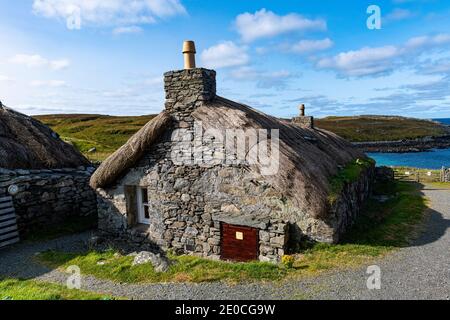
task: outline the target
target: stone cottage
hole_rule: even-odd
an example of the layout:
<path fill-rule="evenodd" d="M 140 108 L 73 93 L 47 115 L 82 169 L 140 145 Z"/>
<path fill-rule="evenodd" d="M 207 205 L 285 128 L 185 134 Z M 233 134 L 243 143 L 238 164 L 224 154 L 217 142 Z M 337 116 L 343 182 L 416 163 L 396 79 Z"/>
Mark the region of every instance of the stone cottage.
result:
<path fill-rule="evenodd" d="M 265 114 L 250 107 L 216 95 L 216 71 L 195 67 L 195 47 L 191 41 L 184 44 L 185 70 L 167 72 L 164 76 L 166 97 L 165 110 L 148 123 L 100 166 L 91 179 L 91 185 L 98 192 L 99 229 L 104 233 L 138 242 L 152 243 L 162 248 L 217 259 L 245 261 L 251 260 L 278 261 L 288 248 L 305 238 L 323 242 L 337 242 L 344 231 L 351 225 L 370 191 L 373 167 L 366 167 L 358 180 L 346 185 L 335 201 L 330 201 L 330 179 L 349 163 L 366 157 L 348 142 L 332 133 L 312 127 L 312 117 L 302 122 L 310 125 L 303 126 Z"/>
<path fill-rule="evenodd" d="M 32 118 L 8 108 L 0 103 L 0 247 L 17 242 L 19 237 L 24 237 L 36 230 L 44 230 L 65 222 L 68 218 L 77 217 L 96 216 L 97 212 L 95 192 L 89 187 L 89 179 L 94 170 L 91 166 L 89 161 L 72 146 L 62 141 L 55 132 L 40 122 Z"/>

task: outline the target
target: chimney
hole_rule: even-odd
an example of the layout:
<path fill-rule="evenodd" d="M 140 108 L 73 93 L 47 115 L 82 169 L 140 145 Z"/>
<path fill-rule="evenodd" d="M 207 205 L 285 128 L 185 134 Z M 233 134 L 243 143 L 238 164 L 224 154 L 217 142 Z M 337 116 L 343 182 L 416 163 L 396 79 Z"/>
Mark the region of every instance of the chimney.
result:
<path fill-rule="evenodd" d="M 203 103 L 213 100 L 216 95 L 216 71 L 202 68 L 196 68 L 195 59 L 195 43 L 192 41 L 184 41 L 183 48 L 184 64 L 185 70 L 170 71 L 164 74 L 164 82 L 166 97 L 165 107 L 167 111 L 171 113 L 175 118 L 179 120 L 186 117 L 194 110 Z"/>
<path fill-rule="evenodd" d="M 311 116 L 305 116 L 305 109 L 306 109 L 304 104 L 302 104 L 299 106 L 300 112 L 300 116 L 298 117 L 294 117 L 292 120 L 293 123 L 303 128 L 310 129 L 314 129 L 314 118 Z"/>

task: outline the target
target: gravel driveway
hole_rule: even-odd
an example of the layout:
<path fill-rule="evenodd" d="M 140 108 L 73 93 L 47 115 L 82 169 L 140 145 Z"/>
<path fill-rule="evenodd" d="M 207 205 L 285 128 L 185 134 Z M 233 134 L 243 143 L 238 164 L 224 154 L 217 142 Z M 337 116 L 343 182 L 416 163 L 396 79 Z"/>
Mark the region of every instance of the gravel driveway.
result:
<path fill-rule="evenodd" d="M 302 299 L 450 299 L 450 190 L 443 190 L 427 185 L 422 192 L 431 200 L 430 214 L 423 234 L 408 247 L 400 250 L 379 261 L 378 265 L 381 270 L 381 290 L 368 290 L 366 286 L 367 275 L 366 270 L 367 266 L 354 270 L 336 272 L 309 279 L 284 281 L 277 283 L 258 283 L 232 286 L 222 283 L 184 284 L 154 284 L 138 285 L 122 284 L 101 280 L 88 276 L 82 277 L 82 289 L 135 299 Z M 0 251 L 0 276 L 6 276 L 22 278 L 31 278 L 65 284 L 68 275 L 55 270 L 48 269 L 33 262 L 34 254 L 48 249 L 77 251 L 83 248 L 83 243 L 91 236 L 88 232 L 51 241 L 30 244 L 23 243 Z"/>

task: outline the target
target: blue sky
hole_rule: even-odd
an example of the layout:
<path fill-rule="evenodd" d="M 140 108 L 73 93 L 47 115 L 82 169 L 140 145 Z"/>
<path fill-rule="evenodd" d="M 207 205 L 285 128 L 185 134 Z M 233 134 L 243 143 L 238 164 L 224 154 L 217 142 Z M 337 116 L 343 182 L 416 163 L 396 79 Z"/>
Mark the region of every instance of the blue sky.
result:
<path fill-rule="evenodd" d="M 450 2 L 441 0 L 401 0 L 367 1 L 363 0 L 281 1 L 128 0 L 0 0 L 0 99 L 4 104 L 27 114 L 72 113 L 96 113 L 116 115 L 136 115 L 156 113 L 162 110 L 164 98 L 162 76 L 163 72 L 182 68 L 181 47 L 183 40 L 190 39 L 197 41 L 197 65 L 215 69 L 218 73 L 218 94 L 245 103 L 272 115 L 287 117 L 297 115 L 299 103 L 306 103 L 308 113 L 316 116 L 368 114 L 391 114 L 427 118 L 450 117 Z M 370 30 L 366 25 L 368 5 L 380 6 L 382 29 Z"/>

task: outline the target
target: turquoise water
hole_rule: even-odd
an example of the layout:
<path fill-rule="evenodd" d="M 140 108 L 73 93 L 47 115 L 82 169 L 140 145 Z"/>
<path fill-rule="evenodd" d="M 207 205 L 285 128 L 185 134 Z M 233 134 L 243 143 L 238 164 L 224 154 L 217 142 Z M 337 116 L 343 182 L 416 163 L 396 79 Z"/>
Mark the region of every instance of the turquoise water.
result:
<path fill-rule="evenodd" d="M 431 169 L 439 169 L 443 166 L 450 167 L 450 149 L 434 149 L 430 152 L 408 153 L 367 153 L 368 156 L 376 160 L 378 166 L 402 166 L 422 168 Z"/>

